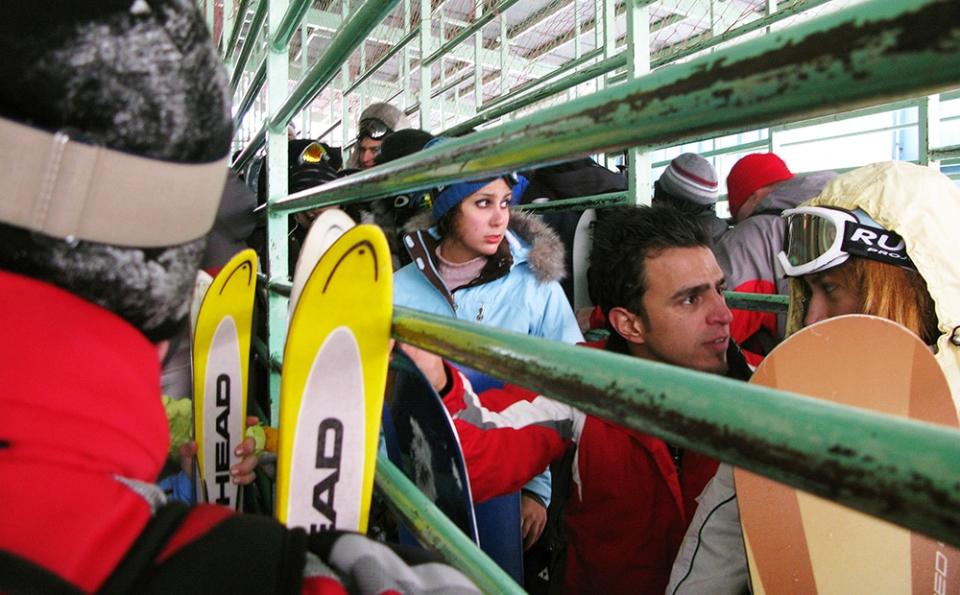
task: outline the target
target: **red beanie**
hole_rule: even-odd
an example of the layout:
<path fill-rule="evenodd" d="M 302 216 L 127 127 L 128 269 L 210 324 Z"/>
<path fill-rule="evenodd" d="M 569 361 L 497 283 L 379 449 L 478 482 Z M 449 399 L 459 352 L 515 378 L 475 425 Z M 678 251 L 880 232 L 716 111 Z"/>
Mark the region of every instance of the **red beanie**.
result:
<path fill-rule="evenodd" d="M 790 179 L 793 175 L 781 158 L 772 153 L 754 153 L 746 156 L 737 161 L 731 170 L 726 181 L 728 193 L 728 201 L 731 214 L 735 216 L 747 199 L 757 190 L 771 184 Z"/>

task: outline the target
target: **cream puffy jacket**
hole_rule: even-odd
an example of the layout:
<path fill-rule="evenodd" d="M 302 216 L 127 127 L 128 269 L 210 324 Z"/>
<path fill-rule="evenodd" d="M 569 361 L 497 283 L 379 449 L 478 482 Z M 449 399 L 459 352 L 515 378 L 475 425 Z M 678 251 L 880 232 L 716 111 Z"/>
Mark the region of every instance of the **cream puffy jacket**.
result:
<path fill-rule="evenodd" d="M 935 303 L 940 333 L 936 346 L 935 356 L 947 378 L 955 403 L 960 404 L 960 254 L 956 242 L 957 227 L 960 223 L 960 189 L 948 178 L 934 169 L 905 162 L 883 162 L 862 167 L 840 176 L 825 187 L 821 194 L 804 204 L 812 206 L 832 206 L 851 210 L 859 208 L 868 213 L 877 223 L 901 235 L 906 243 L 907 252 L 925 281 Z M 789 329 L 801 327 L 803 313 L 797 308 L 791 310 Z"/>
<path fill-rule="evenodd" d="M 960 402 L 960 344 L 960 295 L 960 259 L 953 243 L 956 225 L 960 223 L 960 189 L 949 179 L 934 169 L 903 162 L 885 162 L 862 167 L 837 177 L 817 196 L 804 204 L 811 206 L 832 206 L 851 210 L 859 208 L 866 212 L 880 225 L 904 237 L 908 253 L 923 278 L 935 303 L 940 332 L 935 355 L 948 381 L 955 403 Z M 748 590 L 748 574 L 731 465 L 721 464 L 716 475 L 700 496 L 697 511 L 688 529 L 674 564 L 666 594 L 673 595 L 739 594 Z M 803 309 L 792 300 L 787 332 L 802 328 Z"/>

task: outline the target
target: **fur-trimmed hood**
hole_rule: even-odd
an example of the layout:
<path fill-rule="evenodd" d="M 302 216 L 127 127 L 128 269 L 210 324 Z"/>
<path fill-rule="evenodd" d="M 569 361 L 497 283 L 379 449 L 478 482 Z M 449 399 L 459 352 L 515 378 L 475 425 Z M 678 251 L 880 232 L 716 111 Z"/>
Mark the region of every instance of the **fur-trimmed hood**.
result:
<path fill-rule="evenodd" d="M 559 281 L 565 278 L 567 273 L 565 266 L 565 248 L 558 235 L 540 216 L 511 209 L 509 227 L 507 237 L 515 265 L 526 261 L 539 282 Z M 431 213 L 425 212 L 412 217 L 404 226 L 404 232 L 429 231 L 430 234 L 439 239 Z"/>

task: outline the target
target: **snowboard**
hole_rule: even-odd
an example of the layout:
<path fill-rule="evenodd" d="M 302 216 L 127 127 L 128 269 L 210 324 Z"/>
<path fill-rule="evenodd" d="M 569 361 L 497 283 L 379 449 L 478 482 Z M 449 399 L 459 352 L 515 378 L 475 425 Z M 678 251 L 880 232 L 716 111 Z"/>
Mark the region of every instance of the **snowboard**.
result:
<path fill-rule="evenodd" d="M 392 307 L 392 264 L 388 246 L 381 229 L 371 225 L 358 225 L 347 231 L 322 255 L 304 285 L 293 312 L 285 346 L 280 393 L 280 419 L 277 470 L 277 518 L 289 527 L 302 527 L 312 533 L 330 529 L 366 532 L 371 499 L 388 362 Z"/>
<path fill-rule="evenodd" d="M 754 593 L 886 593 L 957 592 L 960 586 L 960 552 L 934 540 L 879 519 L 736 468 L 734 474 L 738 503 Z M 883 318 L 856 315 L 833 318 L 807 327 L 781 343 L 764 360 L 751 379 L 753 383 L 852 406 L 957 428 L 957 413 L 945 378 L 929 348 L 905 327 Z"/>
<path fill-rule="evenodd" d="M 388 448 L 388 453 L 393 461 L 441 511 L 469 537 L 479 544 L 469 480 L 458 437 L 452 420 L 437 392 L 417 367 L 401 349 L 395 348 L 390 366 L 393 376 L 393 396 L 389 409 L 396 439 L 396 449 Z"/>
<path fill-rule="evenodd" d="M 340 236 L 355 225 L 354 221 L 344 212 L 339 209 L 329 209 L 320 214 L 313 222 L 307 234 L 302 246 L 294 271 L 288 309 L 291 318 L 293 312 L 302 292 L 303 287 L 319 259 Z"/>
<path fill-rule="evenodd" d="M 573 247 L 572 251 L 573 259 L 574 310 L 593 307 L 592 299 L 590 299 L 587 272 L 589 268 L 589 259 L 592 246 L 591 228 L 596 219 L 596 211 L 592 208 L 583 212 L 577 224 L 573 241 Z"/>
<path fill-rule="evenodd" d="M 243 441 L 245 431 L 249 357 L 257 264 L 256 253 L 248 248 L 234 256 L 219 272 L 203 295 L 195 323 L 192 346 L 194 437 L 198 445 L 196 460 L 196 501 L 220 504 L 236 510 L 240 510 L 242 493 L 239 486 L 230 481 L 229 468 L 241 459 L 234 454 L 234 449 Z"/>

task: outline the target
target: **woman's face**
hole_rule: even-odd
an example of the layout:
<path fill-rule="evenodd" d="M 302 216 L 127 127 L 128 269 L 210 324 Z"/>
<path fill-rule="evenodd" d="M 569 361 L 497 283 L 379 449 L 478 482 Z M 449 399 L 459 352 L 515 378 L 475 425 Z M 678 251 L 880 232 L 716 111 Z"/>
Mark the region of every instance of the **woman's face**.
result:
<path fill-rule="evenodd" d="M 823 272 L 803 276 L 803 281 L 810 293 L 807 310 L 804 319 L 804 326 L 808 326 L 817 322 L 840 315 L 861 313 L 862 298 L 859 286 L 852 286 L 849 276 L 843 275 L 841 270 L 846 265 L 842 265 Z"/>
<path fill-rule="evenodd" d="M 509 207 L 512 196 L 511 190 L 503 179 L 498 178 L 464 199 L 460 206 L 451 232 L 442 241 L 441 252 L 444 258 L 454 263 L 465 262 L 480 256 L 490 256 L 495 254 L 500 243 L 503 239 L 510 218 Z"/>

